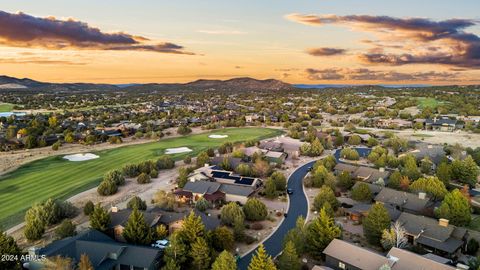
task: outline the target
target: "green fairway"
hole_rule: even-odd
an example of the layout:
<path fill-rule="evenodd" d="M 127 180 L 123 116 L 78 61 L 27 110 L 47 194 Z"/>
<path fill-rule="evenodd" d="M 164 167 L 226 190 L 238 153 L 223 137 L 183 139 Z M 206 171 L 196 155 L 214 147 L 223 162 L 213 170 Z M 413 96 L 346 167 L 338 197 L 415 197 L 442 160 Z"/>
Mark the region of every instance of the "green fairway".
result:
<path fill-rule="evenodd" d="M 126 163 L 136 163 L 144 160 L 155 159 L 164 154 L 165 149 L 177 147 L 189 147 L 193 152 L 171 155 L 178 160 L 188 155 L 195 155 L 211 146 L 215 148 L 226 142 L 237 142 L 258 139 L 263 139 L 280 135 L 283 132 L 279 130 L 263 128 L 230 128 L 211 131 L 206 133 L 162 140 L 155 142 L 122 147 L 115 149 L 93 152 L 101 158 L 80 162 L 74 162 L 68 161 L 59 156 L 50 157 L 29 163 L 10 173 L 0 177 L 0 226 L 5 229 L 21 222 L 25 211 L 34 203 L 43 201 L 51 197 L 60 199 L 64 199 L 98 185 L 104 173 L 112 169 L 120 168 Z M 207 137 L 212 134 L 226 134 L 228 138 L 214 139 Z"/>
<path fill-rule="evenodd" d="M 429 107 L 433 109 L 437 108 L 438 106 L 443 104 L 444 102 L 438 100 L 434 98 L 427 98 L 421 97 L 423 98 L 418 98 L 418 106 L 421 110 L 422 109 Z"/>
<path fill-rule="evenodd" d="M 10 112 L 12 111 L 14 106 L 13 104 L 5 103 L 0 103 L 0 112 Z"/>

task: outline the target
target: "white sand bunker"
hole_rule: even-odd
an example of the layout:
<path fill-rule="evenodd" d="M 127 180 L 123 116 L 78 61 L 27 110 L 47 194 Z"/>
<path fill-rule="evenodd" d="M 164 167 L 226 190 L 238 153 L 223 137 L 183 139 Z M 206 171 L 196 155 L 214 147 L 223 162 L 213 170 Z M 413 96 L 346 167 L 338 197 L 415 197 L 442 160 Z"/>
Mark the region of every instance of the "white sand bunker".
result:
<path fill-rule="evenodd" d="M 76 162 L 81 161 L 85 161 L 99 158 L 99 156 L 91 153 L 78 153 L 80 154 L 67 155 L 62 158 L 69 160 L 70 161 L 74 161 Z"/>
<path fill-rule="evenodd" d="M 187 147 L 179 147 L 177 148 L 170 148 L 166 149 L 165 154 L 173 154 L 189 152 L 193 151 L 193 150 Z"/>
<path fill-rule="evenodd" d="M 223 135 L 213 134 L 208 136 L 209 138 L 218 139 L 226 138 L 229 136 L 227 135 Z"/>

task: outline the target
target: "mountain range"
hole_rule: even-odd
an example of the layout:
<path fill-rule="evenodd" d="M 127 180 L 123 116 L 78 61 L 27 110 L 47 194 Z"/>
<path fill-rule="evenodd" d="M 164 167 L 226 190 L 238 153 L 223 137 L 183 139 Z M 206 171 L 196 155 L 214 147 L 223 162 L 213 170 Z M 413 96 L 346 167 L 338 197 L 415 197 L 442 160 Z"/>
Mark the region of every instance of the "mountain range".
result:
<path fill-rule="evenodd" d="M 103 84 L 81 83 L 55 83 L 41 82 L 25 78 L 21 79 L 7 76 L 0 76 L 0 89 L 28 89 L 51 90 L 120 90 L 145 90 L 149 89 L 156 90 L 160 90 L 165 89 L 170 90 L 174 89 L 205 90 L 211 89 L 242 90 L 256 90 L 260 89 L 265 90 L 285 90 L 295 88 L 292 85 L 278 80 L 272 79 L 260 80 L 247 77 L 228 79 L 230 80 L 206 80 L 202 79 L 187 83 L 158 83 L 136 84 Z"/>

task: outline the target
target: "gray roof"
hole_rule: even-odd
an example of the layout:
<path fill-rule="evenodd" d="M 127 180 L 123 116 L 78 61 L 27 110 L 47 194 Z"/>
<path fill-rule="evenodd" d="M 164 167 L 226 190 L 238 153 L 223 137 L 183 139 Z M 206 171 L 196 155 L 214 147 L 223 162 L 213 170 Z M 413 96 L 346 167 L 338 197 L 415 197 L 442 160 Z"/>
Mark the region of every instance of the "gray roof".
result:
<path fill-rule="evenodd" d="M 159 222 L 163 224 L 168 225 L 172 223 L 183 219 L 190 214 L 190 211 L 176 212 L 170 212 L 162 210 L 159 208 L 154 208 L 148 211 L 160 215 Z M 202 222 L 207 230 L 212 230 L 220 226 L 220 221 L 217 217 L 209 216 L 208 215 L 195 209 L 194 208 L 194 213 L 202 219 Z"/>
<path fill-rule="evenodd" d="M 381 178 L 385 180 L 389 175 L 390 173 L 387 171 L 381 171 L 378 169 L 362 166 L 361 166 L 354 172 L 353 172 L 352 176 L 356 178 L 364 178 L 370 181 L 374 182 L 378 180 Z"/>
<path fill-rule="evenodd" d="M 186 191 L 199 194 L 212 194 L 219 190 L 221 184 L 216 182 L 206 181 L 197 181 L 193 182 L 189 181 L 185 184 L 183 190 Z"/>
<path fill-rule="evenodd" d="M 412 154 L 418 159 L 420 160 L 426 157 L 427 157 L 435 164 L 440 164 L 443 159 L 446 155 L 446 153 L 442 145 L 433 145 L 425 143 L 417 143 L 415 146 L 416 149 L 410 152 Z"/>
<path fill-rule="evenodd" d="M 440 118 L 428 119 L 427 118 L 425 122 L 426 124 L 435 125 L 456 125 L 458 121 L 455 119 L 451 119 L 444 117 Z"/>
<path fill-rule="evenodd" d="M 229 165 L 233 168 L 235 168 L 242 163 L 243 163 L 241 158 L 228 157 Z M 215 157 L 211 158 L 210 162 L 212 165 L 216 165 L 218 166 L 222 164 L 224 160 L 224 157 L 218 156 L 219 157 Z"/>
<path fill-rule="evenodd" d="M 334 170 L 339 171 L 346 171 L 350 173 L 351 173 L 355 172 L 358 168 L 358 166 L 351 165 L 343 163 L 337 163 L 334 168 Z"/>
<path fill-rule="evenodd" d="M 415 215 L 403 212 L 398 219 L 408 234 L 419 236 L 417 240 L 418 243 L 450 253 L 454 252 L 463 245 L 464 241 L 462 239 L 466 233 L 466 229 L 457 227 L 452 225 L 445 226 L 441 226 L 437 220 L 423 216 Z"/>
<path fill-rule="evenodd" d="M 370 250 L 342 240 L 334 239 L 325 249 L 323 253 L 340 261 L 346 264 L 353 266 L 357 269 L 366 270 L 373 270 L 378 269 L 385 264 L 389 264 L 391 270 L 424 270 L 428 269 L 443 270 L 455 270 L 454 267 L 441 263 L 408 251 L 393 247 L 386 256 L 380 254 Z"/>
<path fill-rule="evenodd" d="M 429 199 L 421 199 L 417 194 L 401 191 L 396 190 L 388 188 L 383 188 L 375 198 L 375 201 L 382 202 L 386 204 L 390 204 L 393 205 L 398 206 L 404 209 L 420 213 L 425 211 L 429 207 L 433 204 Z"/>
<path fill-rule="evenodd" d="M 391 258 L 394 263 L 390 270 L 424 270 L 428 269 L 443 270 L 454 270 L 457 268 L 444 264 L 438 262 L 403 249 L 393 248 L 388 252 L 387 257 Z"/>
<path fill-rule="evenodd" d="M 243 196 L 249 196 L 254 192 L 254 188 L 250 186 L 231 185 L 227 184 L 222 184 L 220 187 L 220 191 L 226 194 L 236 195 Z"/>
<path fill-rule="evenodd" d="M 362 183 L 366 184 L 369 188 L 372 194 L 373 195 L 375 196 L 377 194 L 383 189 L 383 187 L 378 185 L 364 182 L 357 181 L 352 188 L 352 190 L 356 188 L 356 187 Z"/>
<path fill-rule="evenodd" d="M 338 239 L 333 239 L 323 252 L 326 255 L 337 259 L 345 263 L 353 266 L 359 269 L 366 270 L 379 269 L 383 265 L 388 262 L 388 259 L 380 254 L 358 246 L 354 244 Z"/>
<path fill-rule="evenodd" d="M 129 209 L 123 209 L 116 212 L 110 212 L 111 221 L 110 223 L 110 228 L 120 225 L 124 226 L 127 222 L 133 210 Z M 150 227 L 156 226 L 159 220 L 160 216 L 147 212 L 145 212 L 141 211 L 144 216 L 146 223 L 150 225 Z"/>
<path fill-rule="evenodd" d="M 136 246 L 117 242 L 106 235 L 96 230 L 89 230 L 81 234 L 56 241 L 45 247 L 39 250 L 39 254 L 49 257 L 60 255 L 60 256 L 72 258 L 75 263 L 79 261 L 81 254 L 86 254 L 89 258 L 94 268 L 98 270 L 109 269 L 118 264 L 132 265 L 136 267 L 147 268 L 158 262 L 161 254 L 161 250 L 145 246 Z M 117 254 L 117 259 L 108 258 L 109 254 Z"/>

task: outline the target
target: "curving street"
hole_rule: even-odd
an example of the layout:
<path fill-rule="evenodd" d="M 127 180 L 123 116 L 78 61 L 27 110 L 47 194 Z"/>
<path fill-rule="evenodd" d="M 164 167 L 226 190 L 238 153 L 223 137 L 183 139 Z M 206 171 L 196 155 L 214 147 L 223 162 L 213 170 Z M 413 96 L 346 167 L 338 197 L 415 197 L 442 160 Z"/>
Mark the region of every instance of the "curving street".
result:
<path fill-rule="evenodd" d="M 305 194 L 303 191 L 303 180 L 308 172 L 308 167 L 312 166 L 316 161 L 312 161 L 303 165 L 295 170 L 288 180 L 288 188 L 293 189 L 294 190 L 293 194 L 289 195 L 289 202 L 288 214 L 281 224 L 271 236 L 266 240 L 263 243 L 268 254 L 275 258 L 282 250 L 283 246 L 283 240 L 286 233 L 291 229 L 295 227 L 296 220 L 300 216 L 306 217 L 308 212 L 308 202 Z M 238 260 L 238 268 L 241 270 L 246 270 L 251 259 L 256 250 L 255 249 Z"/>

